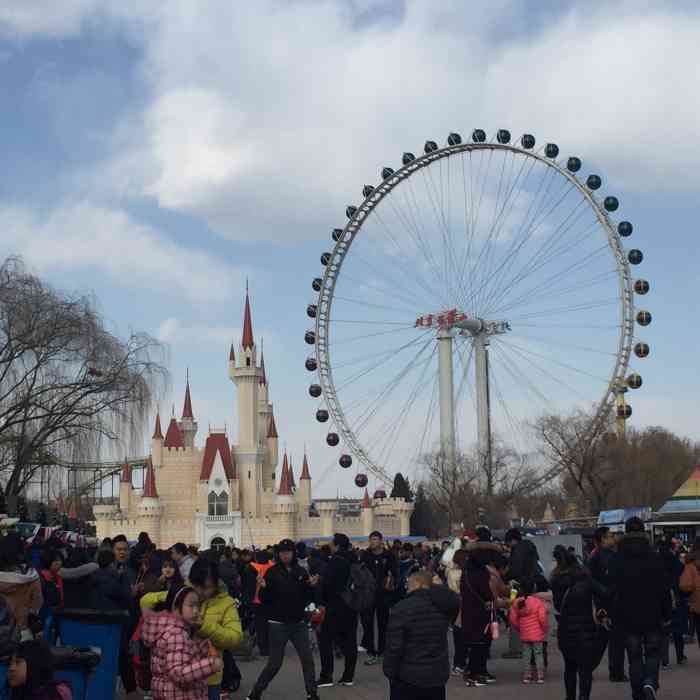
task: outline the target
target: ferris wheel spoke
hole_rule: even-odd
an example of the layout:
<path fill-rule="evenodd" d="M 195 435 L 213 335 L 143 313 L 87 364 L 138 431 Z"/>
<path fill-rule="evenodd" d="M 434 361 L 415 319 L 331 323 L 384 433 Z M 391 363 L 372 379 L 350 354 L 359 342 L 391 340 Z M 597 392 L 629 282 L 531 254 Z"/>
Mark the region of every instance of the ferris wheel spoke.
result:
<path fill-rule="evenodd" d="M 502 391 L 497 371 L 492 371 L 490 377 L 490 386 L 493 387 L 493 391 L 505 420 L 504 421 L 508 430 L 508 443 L 517 440 L 520 451 L 526 442 L 522 422 L 515 417 L 510 409 Z M 489 367 L 497 367 L 496 363 L 492 363 Z"/>
<path fill-rule="evenodd" d="M 389 290 L 388 288 L 372 284 L 366 280 L 361 280 L 343 273 L 343 283 L 352 283 L 354 289 L 361 289 L 365 287 L 375 291 L 382 295 L 390 294 L 397 299 L 409 305 L 402 309 L 414 313 L 418 299 L 414 297 L 403 296 L 398 290 L 394 289 Z"/>
<path fill-rule="evenodd" d="M 569 343 L 557 340 L 550 337 L 545 337 L 524 333 L 518 333 L 517 336 L 519 339 L 523 339 L 527 341 L 533 341 L 539 344 L 543 344 L 547 346 L 554 345 L 561 347 L 599 354 L 612 357 L 616 357 L 617 353 L 590 347 L 591 346 L 584 346 L 573 343 Z"/>
<path fill-rule="evenodd" d="M 576 261 L 563 270 L 538 283 L 538 284 L 511 301 L 507 305 L 503 305 L 493 310 L 489 308 L 488 315 L 498 314 L 518 308 L 523 305 L 527 306 L 542 299 L 550 298 L 552 296 L 561 297 L 571 293 L 579 293 L 597 285 L 608 279 L 613 279 L 617 277 L 617 269 L 610 270 L 598 273 L 594 276 L 572 283 L 572 273 L 587 269 L 587 264 L 594 258 L 590 257 L 583 261 Z M 556 282 L 566 286 L 557 287 Z"/>
<path fill-rule="evenodd" d="M 415 311 L 406 307 L 389 306 L 352 298 L 340 295 L 335 297 L 337 299 L 352 304 L 379 309 L 399 312 L 404 313 L 415 313 Z"/>
<path fill-rule="evenodd" d="M 567 315 L 579 311 L 586 311 L 594 309 L 598 309 L 619 304 L 619 297 L 608 299 L 598 300 L 565 306 L 553 307 L 539 311 L 527 313 L 517 316 L 509 316 L 509 321 L 515 326 L 516 322 L 524 319 L 541 318 L 556 315 Z"/>
<path fill-rule="evenodd" d="M 436 410 L 438 391 L 438 376 L 436 372 L 434 380 L 427 412 L 426 419 L 417 448 L 411 461 L 414 465 L 418 466 L 421 458 L 426 452 L 426 442 L 428 435 L 432 435 L 432 427 Z"/>
<path fill-rule="evenodd" d="M 397 348 L 391 347 L 391 348 L 361 356 L 344 362 L 334 363 L 334 369 L 338 369 L 356 365 L 362 362 L 379 358 L 383 358 L 395 356 L 404 350 L 418 344 L 424 339 L 425 335 L 417 335 L 415 338 L 402 345 Z"/>
<path fill-rule="evenodd" d="M 549 178 L 549 184 L 544 190 L 545 196 L 554 179 L 548 168 L 541 175 L 536 194 L 531 200 L 524 218 L 521 231 L 526 231 L 525 227 L 528 221 L 539 212 L 539 207 L 545 200 L 542 189 Z M 489 284 L 493 273 L 488 274 L 483 269 L 477 279 L 476 288 L 471 297 L 467 301 L 468 304 L 474 305 L 478 297 L 483 291 L 484 287 Z M 522 246 L 524 246 L 528 239 L 518 231 L 512 244 L 513 251 L 505 255 L 501 266 L 512 260 L 514 256 Z M 475 263 L 471 269 L 472 276 L 477 270 Z M 534 215 L 532 211 L 534 206 L 535 210 Z"/>
<path fill-rule="evenodd" d="M 579 222 L 579 217 L 585 214 L 585 210 L 577 205 L 570 213 L 553 231 L 542 243 L 537 250 L 519 270 L 505 283 L 501 285 L 504 274 L 499 274 L 498 285 L 493 286 L 494 291 L 489 298 L 489 304 L 496 303 L 503 299 L 513 288 L 543 267 L 561 256 L 572 252 L 572 247 L 567 238 L 570 233 L 577 231 L 576 227 Z M 599 226 L 596 220 L 578 235 L 579 240 L 586 240 L 585 236 Z M 556 236 L 557 243 L 553 244 Z"/>

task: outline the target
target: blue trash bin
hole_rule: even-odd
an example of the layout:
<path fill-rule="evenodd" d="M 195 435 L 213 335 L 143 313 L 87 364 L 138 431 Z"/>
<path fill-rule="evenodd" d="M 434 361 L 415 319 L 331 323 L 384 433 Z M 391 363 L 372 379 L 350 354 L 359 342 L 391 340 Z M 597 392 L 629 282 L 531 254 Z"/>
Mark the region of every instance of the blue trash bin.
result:
<path fill-rule="evenodd" d="M 100 651 L 96 648 L 79 648 L 71 646 L 51 647 L 53 674 L 54 680 L 67 681 L 71 684 L 73 700 L 84 700 L 89 697 L 88 692 L 89 684 L 96 668 L 99 664 L 101 657 Z"/>
<path fill-rule="evenodd" d="M 57 637 L 61 645 L 67 645 L 84 649 L 94 647 L 100 650 L 101 658 L 89 683 L 86 700 L 110 700 L 114 697 L 119 655 L 123 626 L 129 623 L 129 614 L 125 611 L 106 611 L 90 609 L 64 609 L 55 613 Z"/>

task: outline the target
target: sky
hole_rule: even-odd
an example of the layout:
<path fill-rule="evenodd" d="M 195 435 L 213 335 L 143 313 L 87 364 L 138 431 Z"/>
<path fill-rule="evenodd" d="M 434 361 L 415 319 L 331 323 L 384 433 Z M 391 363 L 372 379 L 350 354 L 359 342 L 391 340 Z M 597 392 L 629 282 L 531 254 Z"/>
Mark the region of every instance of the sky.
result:
<path fill-rule="evenodd" d="M 227 376 L 228 345 L 240 339 L 246 279 L 250 288 L 255 336 L 265 338 L 265 358 L 280 439 L 299 464 L 306 445 L 319 495 L 356 494 L 353 470 L 341 471 L 313 416 L 317 406 L 306 394 L 311 377 L 302 367 L 309 350 L 303 341 L 312 279 L 321 273 L 319 254 L 330 247 L 330 230 L 346 225 L 345 206 L 359 201 L 363 183 L 377 183 L 382 166 L 399 167 L 403 151 L 421 152 L 426 138 L 444 144 L 449 133 L 508 128 L 514 136 L 529 132 L 583 158 L 621 200 L 621 215 L 635 223 L 634 244 L 644 251 L 643 275 L 653 286 L 644 303 L 655 320 L 641 335 L 653 351 L 640 368 L 645 385 L 630 398 L 634 426 L 659 425 L 700 440 L 695 408 L 699 381 L 693 354 L 700 338 L 692 316 L 699 278 L 696 272 L 700 86 L 696 63 L 700 10 L 690 2 L 494 2 L 466 4 L 460 1 L 302 0 L 237 3 L 209 0 L 146 3 L 136 0 L 7 0 L 0 4 L 0 81 L 6 105 L 0 114 L 3 166 L 0 170 L 0 255 L 22 255 L 28 266 L 59 288 L 92 293 L 116 334 L 145 331 L 167 343 L 173 387 L 159 399 L 163 414 L 180 409 L 188 367 L 201 442 L 209 426 L 235 426 L 235 390 Z"/>

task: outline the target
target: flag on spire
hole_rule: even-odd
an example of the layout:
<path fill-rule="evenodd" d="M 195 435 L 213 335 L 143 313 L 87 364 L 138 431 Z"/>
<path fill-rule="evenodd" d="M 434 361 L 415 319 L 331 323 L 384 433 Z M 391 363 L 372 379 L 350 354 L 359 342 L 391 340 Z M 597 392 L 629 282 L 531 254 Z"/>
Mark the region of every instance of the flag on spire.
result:
<path fill-rule="evenodd" d="M 254 344 L 249 297 L 247 281 L 246 283 L 246 294 L 244 314 L 243 333 L 241 346 L 245 349 L 253 349 Z"/>

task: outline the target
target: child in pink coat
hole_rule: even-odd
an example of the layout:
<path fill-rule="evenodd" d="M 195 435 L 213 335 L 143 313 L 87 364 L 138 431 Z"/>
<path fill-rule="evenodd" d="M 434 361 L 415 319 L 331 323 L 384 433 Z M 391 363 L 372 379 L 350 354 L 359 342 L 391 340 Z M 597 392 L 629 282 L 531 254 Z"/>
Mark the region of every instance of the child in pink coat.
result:
<path fill-rule="evenodd" d="M 198 593 L 190 587 L 183 587 L 178 591 L 172 590 L 168 592 L 167 611 L 149 614 L 144 618 L 142 640 L 151 650 L 152 688 L 154 700 L 207 700 L 208 694 L 207 678 L 223 669 L 221 657 L 209 655 L 209 641 L 195 637 L 194 632 L 201 624 Z"/>
<path fill-rule="evenodd" d="M 521 594 L 514 602 L 511 608 L 509 617 L 511 625 L 519 632 L 523 645 L 523 660 L 524 666 L 522 682 L 527 684 L 534 681 L 540 684 L 544 682 L 544 658 L 543 645 L 546 640 L 549 626 L 547 606 L 541 599 L 534 595 L 534 584 L 530 581 L 525 581 L 522 587 Z M 535 664 L 534 674 L 531 665 L 531 660 L 534 656 Z"/>

